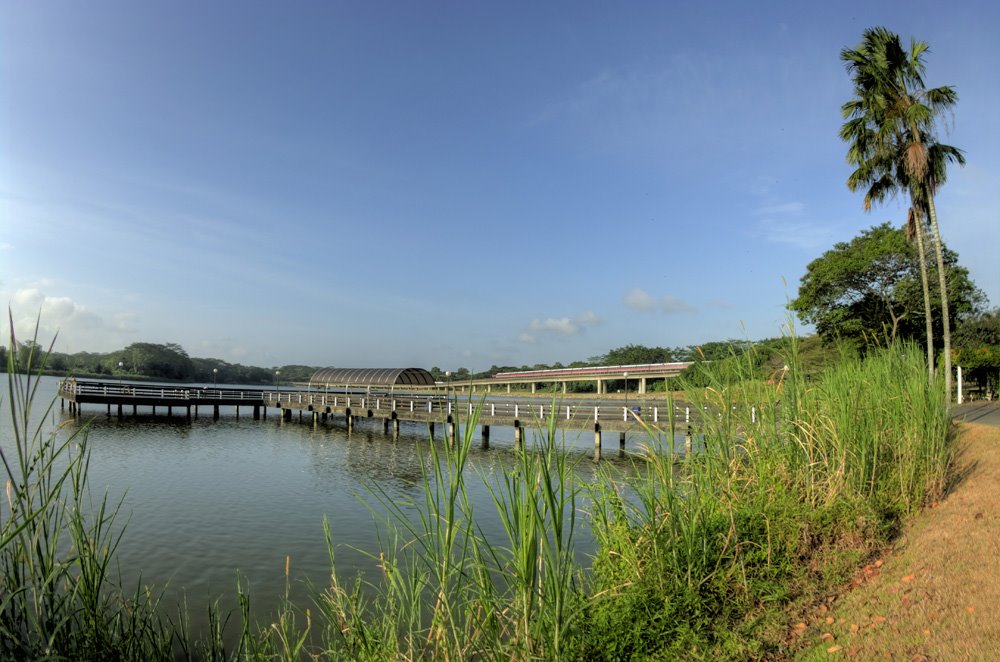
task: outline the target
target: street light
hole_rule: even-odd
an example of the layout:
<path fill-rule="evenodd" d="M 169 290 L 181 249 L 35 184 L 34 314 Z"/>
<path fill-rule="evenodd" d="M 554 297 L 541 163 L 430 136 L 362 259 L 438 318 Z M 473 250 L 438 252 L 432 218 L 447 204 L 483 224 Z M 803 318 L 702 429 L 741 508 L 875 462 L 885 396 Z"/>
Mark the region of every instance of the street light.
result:
<path fill-rule="evenodd" d="M 213 386 L 217 385 L 217 376 L 218 370 L 217 368 L 213 368 Z"/>
<path fill-rule="evenodd" d="M 280 370 L 276 370 L 274 374 L 275 382 L 275 386 L 276 390 L 280 390 Z"/>
<path fill-rule="evenodd" d="M 122 386 L 123 378 L 123 368 L 124 364 L 122 360 L 118 362 L 120 387 Z"/>

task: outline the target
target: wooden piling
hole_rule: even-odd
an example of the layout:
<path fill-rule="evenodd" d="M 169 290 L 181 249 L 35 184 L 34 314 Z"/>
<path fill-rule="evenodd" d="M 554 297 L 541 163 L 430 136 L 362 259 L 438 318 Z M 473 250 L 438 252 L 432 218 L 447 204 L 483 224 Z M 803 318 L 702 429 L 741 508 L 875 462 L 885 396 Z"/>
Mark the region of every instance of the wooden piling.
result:
<path fill-rule="evenodd" d="M 488 425 L 482 425 L 482 448 L 489 448 L 490 426 Z"/>

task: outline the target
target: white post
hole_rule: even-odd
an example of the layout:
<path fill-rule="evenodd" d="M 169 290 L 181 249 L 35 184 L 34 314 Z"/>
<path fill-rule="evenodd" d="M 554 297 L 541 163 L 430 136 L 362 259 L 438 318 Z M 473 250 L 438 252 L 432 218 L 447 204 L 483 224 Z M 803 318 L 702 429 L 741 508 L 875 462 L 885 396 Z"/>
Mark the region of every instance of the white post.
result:
<path fill-rule="evenodd" d="M 963 404 L 963 373 L 962 368 L 959 364 L 957 367 L 957 404 Z"/>

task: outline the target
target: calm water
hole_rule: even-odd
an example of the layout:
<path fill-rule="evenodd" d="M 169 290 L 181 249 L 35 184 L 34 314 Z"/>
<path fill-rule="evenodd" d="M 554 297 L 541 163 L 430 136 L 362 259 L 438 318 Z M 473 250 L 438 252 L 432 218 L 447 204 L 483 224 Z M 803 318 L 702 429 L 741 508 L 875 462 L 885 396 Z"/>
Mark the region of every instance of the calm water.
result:
<path fill-rule="evenodd" d="M 321 524 L 325 516 L 330 520 L 339 572 L 345 577 L 374 568 L 374 564 L 361 550 L 377 551 L 375 517 L 358 497 L 366 498 L 366 485 L 378 484 L 396 501 L 421 498 L 421 463 L 427 459 L 428 434 L 425 425 L 403 423 L 399 439 L 383 434 L 381 420 L 361 421 L 348 436 L 344 422 L 336 417 L 314 429 L 308 422 L 281 423 L 274 409 L 265 420 L 254 421 L 246 409 L 238 419 L 232 409 L 223 409 L 220 420 L 204 415 L 197 419 L 148 415 L 107 418 L 105 407 L 85 406 L 80 424 L 90 425 L 90 489 L 116 499 L 124 496 L 128 526 L 117 556 L 127 590 L 137 582 L 165 589 L 165 606 L 187 595 L 193 625 L 198 628 L 204 605 L 221 596 L 224 608 L 233 607 L 237 571 L 249 580 L 256 616 L 267 619 L 285 590 L 285 557 L 291 557 L 293 599 L 302 604 L 308 603 L 307 581 L 324 586 L 331 572 Z M 513 466 L 513 429 L 493 427 L 488 450 L 480 447 L 478 429 L 470 458 L 470 470 L 489 477 Z M 502 531 L 483 481 L 474 477 L 467 481 L 478 522 L 488 536 L 500 540 Z M 594 479 L 593 433 L 568 431 L 565 440 L 584 482 Z M 604 464 L 626 472 L 630 464 L 617 456 L 617 434 L 605 436 Z M 55 396 L 58 379 L 43 378 L 37 403 L 48 403 Z M 4 393 L 0 443 L 10 444 L 9 401 Z M 57 406 L 47 422 L 49 430 L 70 417 Z M 584 555 L 593 548 L 585 530 L 578 537 Z M 434 443 L 445 443 L 439 432 Z M 629 439 L 629 449 L 639 441 Z"/>

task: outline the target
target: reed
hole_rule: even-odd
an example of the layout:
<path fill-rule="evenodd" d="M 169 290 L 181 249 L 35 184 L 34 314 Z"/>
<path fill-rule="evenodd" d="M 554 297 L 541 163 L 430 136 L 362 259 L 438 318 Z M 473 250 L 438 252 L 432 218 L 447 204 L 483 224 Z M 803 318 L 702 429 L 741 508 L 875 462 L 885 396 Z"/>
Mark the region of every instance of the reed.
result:
<path fill-rule="evenodd" d="M 0 448 L 5 480 L 5 500 L 0 509 L 0 659 L 32 659 L 55 658 L 90 660 L 121 659 L 169 659 L 173 634 L 164 628 L 155 614 L 159 596 L 140 588 L 129 596 L 111 574 L 112 562 L 125 525 L 120 522 L 121 502 L 109 502 L 106 495 L 95 499 L 87 485 L 88 453 L 86 427 L 61 436 L 59 430 L 47 432 L 43 424 L 51 415 L 52 402 L 40 414 L 34 407 L 40 375 L 47 355 L 33 350 L 23 360 L 19 357 L 12 322 L 7 370 L 13 443 Z"/>
<path fill-rule="evenodd" d="M 894 345 L 862 359 L 846 357 L 811 383 L 802 378 L 795 337 L 788 338 L 787 367 L 767 383 L 755 374 L 753 351 L 706 368 L 699 386 L 686 388 L 685 399 L 701 415 L 699 453 L 681 458 L 673 451 L 674 420 L 666 430 L 649 430 L 649 442 L 638 480 L 627 488 L 605 479 L 594 498 L 593 524 L 600 544 L 590 588 L 593 629 L 588 633 L 587 658 L 618 659 L 652 655 L 749 658 L 777 654 L 781 642 L 767 634 L 762 622 L 781 617 L 775 609 L 822 583 L 823 578 L 884 542 L 902 519 L 942 492 L 949 465 L 948 413 L 939 396 L 943 385 L 929 382 L 917 347 Z"/>

